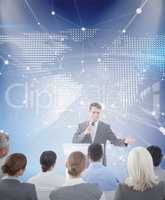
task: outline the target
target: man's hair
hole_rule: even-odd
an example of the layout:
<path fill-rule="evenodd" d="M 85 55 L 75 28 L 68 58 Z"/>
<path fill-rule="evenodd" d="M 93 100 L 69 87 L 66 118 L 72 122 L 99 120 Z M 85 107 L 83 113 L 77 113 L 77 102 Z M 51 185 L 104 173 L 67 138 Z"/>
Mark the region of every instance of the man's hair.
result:
<path fill-rule="evenodd" d="M 101 110 L 102 108 L 101 104 L 97 103 L 98 102 L 94 102 L 90 104 L 89 109 L 90 110 L 93 108 L 91 107 L 96 107 L 96 108 Z"/>
<path fill-rule="evenodd" d="M 159 166 L 163 157 L 163 155 L 160 147 L 158 146 L 151 145 L 153 146 L 149 146 L 147 149 L 150 153 L 152 157 L 154 166 L 156 167 Z"/>
<path fill-rule="evenodd" d="M 94 143 L 90 145 L 88 149 L 88 156 L 91 160 L 95 162 L 100 161 L 103 156 L 103 149 L 101 144 Z"/>
<path fill-rule="evenodd" d="M 40 162 L 42 169 L 43 173 L 44 172 L 50 171 L 48 170 L 55 165 L 57 157 L 56 153 L 52 151 L 45 151 L 41 154 L 40 158 Z"/>
<path fill-rule="evenodd" d="M 0 130 L 0 149 L 5 148 L 7 148 L 9 145 L 9 137 L 7 133 L 6 133 L 2 130 Z"/>

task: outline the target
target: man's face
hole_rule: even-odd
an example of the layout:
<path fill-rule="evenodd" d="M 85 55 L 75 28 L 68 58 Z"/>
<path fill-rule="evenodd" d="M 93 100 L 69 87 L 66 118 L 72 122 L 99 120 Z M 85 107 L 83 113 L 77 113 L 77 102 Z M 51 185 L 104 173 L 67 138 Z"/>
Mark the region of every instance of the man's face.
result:
<path fill-rule="evenodd" d="M 89 117 L 91 121 L 96 122 L 100 117 L 101 111 L 102 110 L 95 107 L 92 107 L 89 111 Z"/>

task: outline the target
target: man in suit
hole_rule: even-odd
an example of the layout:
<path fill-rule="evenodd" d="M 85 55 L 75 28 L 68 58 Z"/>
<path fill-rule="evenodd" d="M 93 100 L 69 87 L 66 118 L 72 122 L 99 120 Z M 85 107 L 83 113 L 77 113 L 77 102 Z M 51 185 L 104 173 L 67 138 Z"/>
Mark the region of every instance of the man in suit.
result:
<path fill-rule="evenodd" d="M 94 143 L 99 143 L 104 145 L 104 150 L 106 146 L 106 142 L 109 141 L 113 144 L 117 146 L 126 146 L 129 144 L 133 144 L 135 140 L 133 138 L 129 137 L 125 139 L 119 139 L 113 132 L 109 124 L 107 124 L 99 120 L 102 109 L 102 107 L 99 103 L 95 102 L 97 103 L 91 103 L 89 107 L 89 120 L 82 123 L 80 123 L 76 132 L 73 137 L 72 143 L 90 143 L 88 144 Z M 105 154 L 104 157 L 104 164 L 106 164 L 105 158 Z"/>

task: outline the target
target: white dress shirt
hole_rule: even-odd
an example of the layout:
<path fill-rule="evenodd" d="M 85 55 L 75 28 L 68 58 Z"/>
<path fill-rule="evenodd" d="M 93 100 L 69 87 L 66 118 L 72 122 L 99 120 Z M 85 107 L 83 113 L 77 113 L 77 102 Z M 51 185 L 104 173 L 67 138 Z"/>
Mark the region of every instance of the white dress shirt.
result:
<path fill-rule="evenodd" d="M 94 126 L 92 126 L 92 134 L 91 135 L 92 141 L 93 143 L 96 135 L 98 124 L 99 121 L 96 121 L 94 124 Z"/>
<path fill-rule="evenodd" d="M 57 189 L 63 185 L 65 181 L 65 178 L 57 173 L 54 169 L 53 170 L 46 172 L 41 172 L 35 176 L 29 179 L 28 182 L 34 184 L 36 187 L 37 195 L 39 200 L 48 200 L 49 198 L 49 194 L 50 194 L 52 190 L 56 190 Z"/>
<path fill-rule="evenodd" d="M 59 174 L 53 169 L 53 170 L 45 172 L 41 172 L 35 176 L 30 178 L 28 181 L 28 183 L 32 183 L 33 184 L 37 187 L 42 188 L 55 188 L 53 189 L 61 187 L 64 183 L 65 181 L 65 177 L 63 177 L 63 176 Z"/>

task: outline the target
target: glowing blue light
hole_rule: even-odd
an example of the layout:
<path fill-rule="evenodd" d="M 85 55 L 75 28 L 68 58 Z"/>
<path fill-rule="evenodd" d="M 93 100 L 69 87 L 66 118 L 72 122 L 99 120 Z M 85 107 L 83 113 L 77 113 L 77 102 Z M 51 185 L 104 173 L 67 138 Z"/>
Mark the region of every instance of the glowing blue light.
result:
<path fill-rule="evenodd" d="M 7 61 L 6 59 L 4 62 L 5 65 L 8 65 L 9 63 L 8 59 Z"/>
<path fill-rule="evenodd" d="M 84 27 L 82 27 L 81 30 L 84 31 L 87 29 Z"/>
<path fill-rule="evenodd" d="M 55 11 L 53 11 L 55 10 L 51 11 L 51 15 L 55 15 Z"/>

